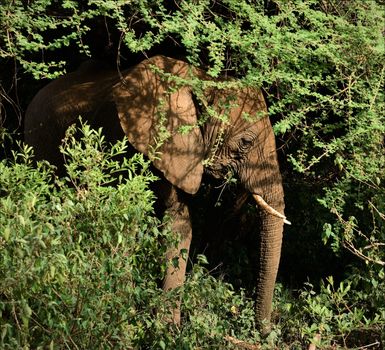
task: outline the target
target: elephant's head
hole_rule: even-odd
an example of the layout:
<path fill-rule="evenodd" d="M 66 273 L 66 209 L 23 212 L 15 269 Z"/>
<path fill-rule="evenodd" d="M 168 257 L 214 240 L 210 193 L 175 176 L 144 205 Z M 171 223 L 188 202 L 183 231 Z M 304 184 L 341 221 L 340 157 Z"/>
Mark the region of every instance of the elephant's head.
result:
<path fill-rule="evenodd" d="M 216 178 L 224 178 L 230 173 L 236 175 L 242 184 L 253 196 L 261 208 L 261 223 L 260 265 L 257 270 L 258 275 L 257 298 L 256 304 L 258 320 L 270 319 L 272 297 L 279 263 L 284 219 L 284 199 L 281 176 L 277 159 L 274 134 L 267 113 L 266 105 L 261 90 L 253 88 L 231 89 L 207 89 L 202 95 L 210 108 L 220 115 L 228 115 L 227 122 L 211 116 L 202 126 L 199 122 L 199 117 L 206 103 L 198 103 L 191 85 L 183 83 L 183 79 L 196 76 L 207 79 L 203 72 L 193 68 L 184 62 L 161 56 L 156 56 L 143 62 L 125 74 L 122 81 L 114 86 L 113 93 L 121 125 L 130 141 L 139 151 L 152 157 L 155 165 L 171 183 L 188 193 L 193 194 L 198 191 L 204 170 Z M 155 69 L 159 69 L 164 73 L 158 73 Z M 179 82 L 170 76 L 179 78 Z"/>

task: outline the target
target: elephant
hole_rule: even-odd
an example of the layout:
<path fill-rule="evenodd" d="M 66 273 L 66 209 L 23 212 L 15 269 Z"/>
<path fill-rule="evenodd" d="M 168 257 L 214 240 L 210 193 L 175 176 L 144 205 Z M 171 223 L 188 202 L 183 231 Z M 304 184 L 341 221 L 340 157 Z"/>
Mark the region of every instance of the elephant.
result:
<path fill-rule="evenodd" d="M 102 126 L 108 140 L 112 141 L 127 137 L 131 146 L 149 158 L 161 176 L 156 194 L 164 204 L 166 212 L 172 219 L 172 230 L 180 235 L 180 241 L 177 247 L 166 253 L 168 261 L 176 257 L 179 263 L 174 265 L 169 263 L 163 283 L 164 290 L 173 289 L 184 284 L 186 268 L 186 250 L 188 254 L 192 236 L 192 227 L 190 218 L 189 199 L 200 189 L 203 173 L 218 179 L 226 179 L 229 173 L 237 177 L 240 183 L 254 198 L 259 208 L 260 222 L 259 252 L 255 306 L 256 310 L 256 320 L 260 323 L 270 322 L 272 299 L 280 257 L 284 223 L 289 223 L 284 215 L 284 195 L 281 175 L 277 157 L 274 133 L 267 112 L 267 108 L 261 89 L 253 87 L 239 87 L 229 84 L 221 86 L 209 82 L 229 82 L 228 78 L 214 80 L 203 71 L 181 60 L 158 55 L 147 59 L 125 71 L 118 72 L 93 61 L 85 63 L 76 71 L 51 82 L 38 92 L 27 108 L 24 124 L 25 142 L 34 148 L 36 159 L 45 159 L 60 167 L 64 163 L 58 148 L 66 130 L 80 115 L 94 127 Z M 180 309 L 178 305 L 171 313 L 171 320 L 179 325 L 181 318 Z M 197 81 L 206 81 L 198 88 L 194 87 Z"/>

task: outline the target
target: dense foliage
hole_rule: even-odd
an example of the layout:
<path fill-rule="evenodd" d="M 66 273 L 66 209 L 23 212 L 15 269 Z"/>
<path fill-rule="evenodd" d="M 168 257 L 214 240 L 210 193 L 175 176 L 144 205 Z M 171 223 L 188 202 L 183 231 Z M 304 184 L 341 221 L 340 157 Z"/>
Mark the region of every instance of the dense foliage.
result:
<path fill-rule="evenodd" d="M 69 130 L 63 151 L 66 156 L 68 176 L 62 179 L 55 178 L 52 167 L 43 162 L 34 167 L 31 158 L 31 148 L 25 147 L 14 155 L 14 159 L 0 162 L 1 197 L 0 208 L 0 247 L 1 251 L 0 268 L 1 283 L 0 288 L 0 323 L 1 331 L 0 348 L 5 349 L 30 348 L 36 349 L 57 348 L 95 349 L 148 347 L 153 348 L 194 348 L 200 344 L 223 344 L 225 332 L 239 328 L 246 332 L 253 327 L 251 305 L 246 311 L 247 323 L 241 318 L 228 319 L 228 311 L 251 303 L 233 294 L 229 286 L 208 276 L 202 267 L 196 266 L 183 292 L 184 306 L 189 326 L 180 332 L 165 321 L 176 298 L 174 294 L 182 291 L 164 293 L 158 285 L 165 271 L 164 254 L 167 247 L 175 243 L 175 238 L 168 230 L 167 222 L 162 223 L 154 216 L 153 207 L 154 196 L 147 186 L 156 179 L 148 170 L 149 165 L 140 154 L 122 162 L 113 160 L 125 151 L 127 144 L 125 140 L 107 149 L 100 130 L 96 132 L 84 125 L 82 142 L 74 142 L 74 128 Z M 205 304 L 206 295 L 211 296 Z"/>
<path fill-rule="evenodd" d="M 164 294 L 159 285 L 165 270 L 164 255 L 166 248 L 176 243 L 176 238 L 168 229 L 167 220 L 162 223 L 154 215 L 153 205 L 154 197 L 148 185 L 157 179 L 147 170 L 149 165 L 140 154 L 122 162 L 115 159 L 126 151 L 126 140 L 108 148 L 100 131 L 94 131 L 84 124 L 81 141 L 76 142 L 74 138 L 75 127 L 68 130 L 62 151 L 66 155 L 68 175 L 64 178 L 55 177 L 52 166 L 45 162 L 39 162 L 35 168 L 32 162 L 32 150 L 26 146 L 13 154 L 13 159 L 0 162 L 1 197 L 0 204 L 0 246 L 1 250 L 0 271 L 2 282 L 0 287 L 1 345 L 2 349 L 27 348 L 163 348 L 193 349 L 198 347 L 211 348 L 232 348 L 236 345 L 251 346 L 256 343 L 261 344 L 263 349 L 269 349 L 275 344 L 283 347 L 287 341 L 293 349 L 302 347 L 312 341 L 315 331 L 323 330 L 324 342 L 339 340 L 343 343 L 352 331 L 372 330 L 377 335 L 383 323 L 379 316 L 369 320 L 359 295 L 353 294 L 359 304 L 348 305 L 347 295 L 352 283 L 342 283 L 335 288 L 332 281 L 317 294 L 310 287 L 295 301 L 278 286 L 275 309 L 276 326 L 267 338 L 262 338 L 255 326 L 253 304 L 242 291 L 237 293 L 227 284 L 210 276 L 203 266 L 207 263 L 204 256 L 198 256 L 198 262 L 191 271 L 184 287 Z M 166 322 L 178 294 L 182 299 L 183 327 L 179 329 Z"/>
<path fill-rule="evenodd" d="M 276 328 L 274 341 L 282 345 L 285 341 L 300 347 L 319 333 L 324 347 L 336 343 L 346 347 L 379 342 L 385 322 L 385 174 L 384 36 L 384 6 L 380 0 L 278 0 L 252 1 L 240 0 L 202 1 L 188 0 L 177 2 L 142 0 L 121 1 L 95 0 L 72 1 L 61 0 L 6 1 L 0 3 L 0 66 L 11 68 L 0 73 L 0 123 L 18 117 L 33 92 L 30 87 L 35 86 L 28 74 L 40 79 L 56 77 L 88 56 L 97 57 L 124 68 L 141 56 L 172 52 L 207 70 L 212 76 L 225 75 L 236 77 L 239 84 L 261 86 L 267 98 L 271 118 L 278 136 L 287 197 L 287 213 L 294 226 L 287 229 L 287 241 L 296 241 L 292 251 L 302 248 L 301 262 L 317 264 L 318 244 L 321 240 L 339 256 L 350 254 L 349 266 L 343 265 L 337 281 L 330 277 L 314 288 L 309 286 L 295 296 L 280 288 L 276 300 Z M 152 196 L 145 188 L 152 178 L 139 158 L 118 166 L 111 155 L 120 152 L 119 146 L 104 160 L 100 160 L 101 170 L 86 172 L 87 164 L 77 166 L 76 146 L 71 143 L 67 156 L 74 159 L 67 180 L 55 178 L 48 165 L 40 164 L 36 172 L 24 152 L 9 162 L 2 163 L 1 185 L 2 254 L 0 278 L 6 282 L 1 292 L 3 345 L 18 341 L 35 347 L 60 333 L 60 345 L 69 342 L 76 333 L 76 342 L 88 339 L 83 332 L 94 332 L 92 338 L 115 337 L 130 337 L 124 311 L 148 310 L 130 317 L 144 317 L 136 324 L 130 323 L 139 342 L 144 339 L 146 331 L 138 337 L 136 330 L 144 326 L 153 305 L 168 303 L 157 298 L 167 298 L 154 285 L 163 272 L 158 260 L 164 249 L 155 242 L 165 234 L 151 214 Z M 180 331 L 193 346 L 192 337 L 213 328 L 222 336 L 211 336 L 215 348 L 229 334 L 222 323 L 224 310 L 243 319 L 234 335 L 251 342 L 260 340 L 252 331 L 249 303 L 243 299 L 245 314 L 230 305 L 236 301 L 223 302 L 228 286 L 208 277 L 197 267 L 203 277 L 198 281 L 212 292 L 211 297 L 203 296 L 205 288 L 190 290 L 192 313 L 199 298 L 212 301 L 218 316 L 200 314 Z M 137 243 L 148 239 L 150 265 L 144 267 Z M 123 310 L 118 321 L 103 325 L 109 307 Z M 119 170 L 139 175 L 128 181 L 105 175 Z M 126 217 L 122 216 L 123 195 L 128 193 L 134 204 Z M 77 295 L 76 282 L 81 275 L 85 282 L 84 304 Z M 152 335 L 170 331 L 160 318 Z M 133 285 L 139 286 L 138 296 L 126 298 Z M 125 227 L 133 236 L 118 237 L 120 226 Z M 125 250 L 131 260 L 119 261 L 114 254 L 121 254 Z M 68 232 L 80 233 L 84 229 L 84 238 L 75 240 Z M 116 288 L 116 278 L 123 278 L 127 283 Z M 73 316 L 73 323 L 59 322 L 69 315 Z M 119 181 L 116 193 L 108 184 Z M 83 186 L 90 178 L 93 190 Z M 112 300 L 114 306 L 100 305 L 107 300 Z M 100 308 L 99 315 L 88 312 Z M 90 148 L 89 161 L 95 161 Z M 100 212 L 101 204 L 109 210 Z M 70 271 L 72 264 L 80 270 Z M 141 238 L 136 232 L 147 232 Z M 69 339 L 63 336 L 73 330 Z M 29 271 L 18 276 L 17 271 Z"/>

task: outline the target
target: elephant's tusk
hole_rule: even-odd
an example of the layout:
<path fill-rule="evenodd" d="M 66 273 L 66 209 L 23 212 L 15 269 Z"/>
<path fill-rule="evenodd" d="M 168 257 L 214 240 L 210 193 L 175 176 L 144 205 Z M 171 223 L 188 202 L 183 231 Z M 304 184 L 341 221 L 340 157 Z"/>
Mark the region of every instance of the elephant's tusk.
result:
<path fill-rule="evenodd" d="M 280 213 L 269 205 L 266 202 L 260 195 L 253 194 L 253 196 L 259 206 L 265 210 L 272 215 L 273 215 L 282 219 L 283 219 L 284 223 L 291 225 L 291 222 L 287 220 L 285 216 L 284 215 Z"/>

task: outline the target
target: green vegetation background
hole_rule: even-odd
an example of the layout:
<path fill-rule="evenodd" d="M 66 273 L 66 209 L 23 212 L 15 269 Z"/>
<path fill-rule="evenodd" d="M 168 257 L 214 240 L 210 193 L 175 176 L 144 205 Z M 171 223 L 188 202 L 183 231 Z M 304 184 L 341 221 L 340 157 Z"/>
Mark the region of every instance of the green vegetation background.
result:
<path fill-rule="evenodd" d="M 5 1 L 0 2 L 0 136 L 3 143 L 0 171 L 0 348 L 67 348 L 76 349 L 103 348 L 206 349 L 243 348 L 258 343 L 264 348 L 303 349 L 315 341 L 320 349 L 370 347 L 379 349 L 384 346 L 385 310 L 385 227 L 384 147 L 385 123 L 384 81 L 384 4 L 379 0 L 279 0 L 251 1 L 241 0 L 164 2 L 139 0 L 125 1 L 92 0 L 84 1 Z M 119 164 L 114 157 L 124 152 L 125 141 L 112 147 L 104 144 L 100 131 L 92 131 L 84 124 L 82 141 L 75 142 L 71 130 L 63 149 L 68 159 L 68 177 L 57 179 L 48 163 L 32 164 L 32 150 L 11 141 L 20 139 L 23 110 L 37 90 L 51 79 L 75 68 L 84 58 L 93 57 L 123 69 L 154 53 L 170 54 L 206 68 L 213 77 L 225 74 L 238 78 L 241 84 L 263 87 L 279 146 L 279 155 L 285 183 L 287 215 L 294 224 L 285 230 L 284 248 L 274 306 L 274 329 L 266 339 L 260 335 L 253 321 L 252 288 L 253 275 L 252 250 L 245 222 L 254 222 L 254 208 L 248 202 L 236 219 L 224 222 L 237 194 L 237 184 L 231 184 L 219 202 L 214 185 L 196 198 L 196 208 L 210 208 L 195 224 L 198 237 L 207 236 L 211 227 L 228 227 L 221 245 L 212 236 L 207 239 L 221 252 L 220 256 L 207 250 L 208 265 L 199 239 L 195 244 L 192 267 L 186 285 L 180 290 L 164 294 L 158 286 L 165 269 L 161 258 L 167 246 L 176 242 L 167 227 L 167 217 L 163 223 L 154 216 L 154 197 L 148 186 L 154 179 L 140 155 Z M 175 294 L 182 295 L 184 320 L 182 328 L 173 327 L 164 321 L 167 308 L 177 299 Z M 231 227 L 242 227 L 231 235 Z"/>

